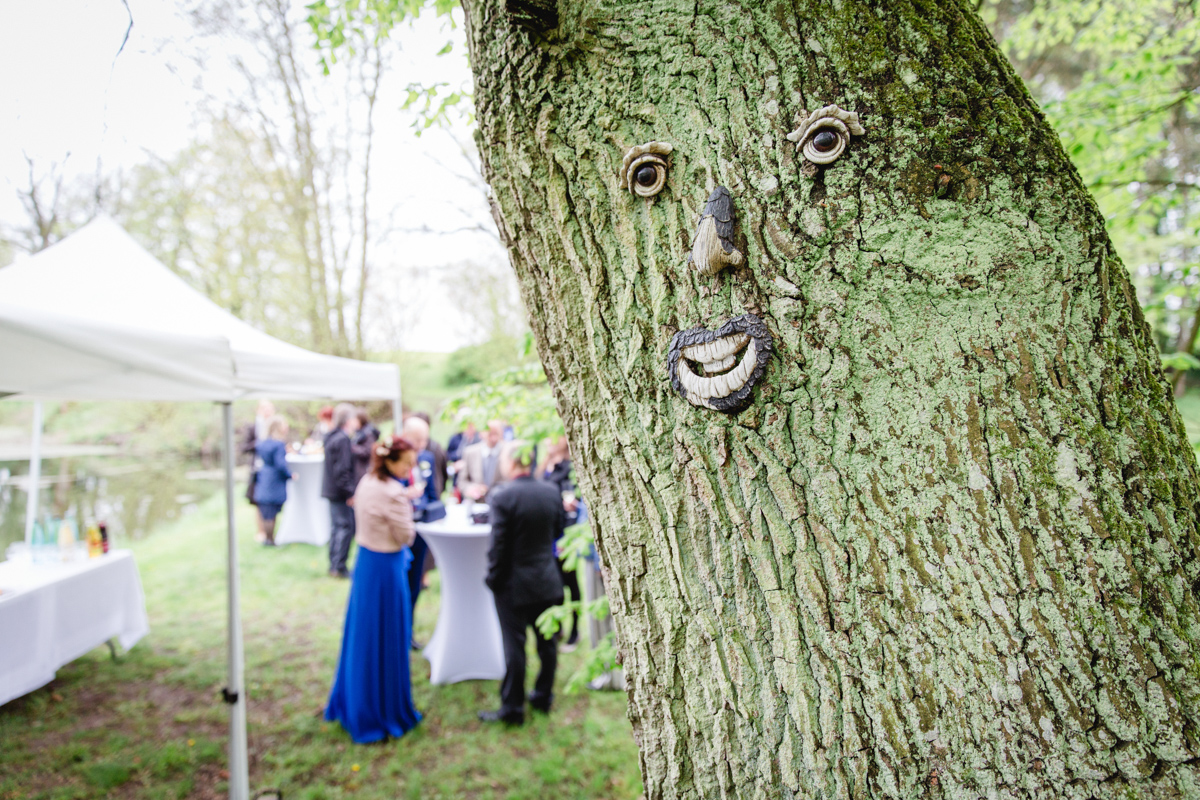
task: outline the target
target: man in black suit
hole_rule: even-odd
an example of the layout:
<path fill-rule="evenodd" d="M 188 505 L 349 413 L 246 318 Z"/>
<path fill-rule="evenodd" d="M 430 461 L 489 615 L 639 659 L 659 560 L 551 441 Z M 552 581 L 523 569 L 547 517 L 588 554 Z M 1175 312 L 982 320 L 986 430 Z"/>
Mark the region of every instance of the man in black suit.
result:
<path fill-rule="evenodd" d="M 526 655 L 526 629 L 534 626 L 540 669 L 529 702 L 532 709 L 548 713 L 553 699 L 552 690 L 556 666 L 556 646 L 553 639 L 542 636 L 535 626 L 536 618 L 548 608 L 563 603 L 563 585 L 554 554 L 554 540 L 564 525 L 562 499 L 557 489 L 532 477 L 532 449 L 526 444 L 515 442 L 509 445 L 501 459 L 503 474 L 511 481 L 493 491 L 490 506 L 492 537 L 486 583 L 493 592 L 501 629 L 507 673 L 500 686 L 501 706 L 497 711 L 480 711 L 479 718 L 484 721 L 519 725 L 524 723 Z"/>
<path fill-rule="evenodd" d="M 353 509 L 353 496 L 357 487 L 355 479 L 355 462 L 351 437 L 357 432 L 359 425 L 356 408 L 350 404 L 342 403 L 335 408 L 333 420 L 334 427 L 326 436 L 324 442 L 324 466 L 322 494 L 330 503 L 331 526 L 329 546 L 330 575 L 339 578 L 348 578 L 349 574 L 346 566 L 350 547 L 355 535 L 355 521 Z"/>

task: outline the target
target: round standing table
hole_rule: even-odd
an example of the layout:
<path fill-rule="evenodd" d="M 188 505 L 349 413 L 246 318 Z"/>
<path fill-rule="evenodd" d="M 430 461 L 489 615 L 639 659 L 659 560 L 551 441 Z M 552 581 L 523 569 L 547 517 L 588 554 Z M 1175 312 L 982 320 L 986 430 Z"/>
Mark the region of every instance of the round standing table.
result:
<path fill-rule="evenodd" d="M 487 554 L 490 544 L 490 525 L 475 525 L 453 513 L 450 506 L 448 518 L 432 523 L 420 523 L 415 526 L 433 552 L 441 577 L 441 604 L 435 631 L 423 653 L 431 665 L 430 683 L 437 685 L 475 679 L 501 679 L 506 674 L 500 627 L 492 593 L 484 582 L 487 569 Z"/>
<path fill-rule="evenodd" d="M 323 546 L 328 544 L 331 524 L 328 500 L 320 496 L 324 469 L 324 455 L 289 454 L 286 460 L 296 478 L 287 483 L 287 501 L 281 513 L 281 518 L 275 539 L 277 544 L 303 543 Z"/>

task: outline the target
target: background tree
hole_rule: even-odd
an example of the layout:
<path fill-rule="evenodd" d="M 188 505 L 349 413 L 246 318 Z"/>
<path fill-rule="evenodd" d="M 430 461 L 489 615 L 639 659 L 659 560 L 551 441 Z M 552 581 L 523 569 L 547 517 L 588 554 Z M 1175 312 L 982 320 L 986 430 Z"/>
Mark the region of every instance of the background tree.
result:
<path fill-rule="evenodd" d="M 1116 0 L 1099 4 L 1086 0 L 985 3 L 985 17 L 1044 110 L 1106 217 L 1111 238 L 1130 271 L 1143 308 L 1167 363 L 1172 367 L 1177 396 L 1182 396 L 1187 369 L 1200 366 L 1192 355 L 1200 327 L 1200 232 L 1196 190 L 1200 182 L 1200 25 L 1194 3 L 1184 0 Z"/>
<path fill-rule="evenodd" d="M 1195 461 L 1159 370 L 1157 349 L 1096 207 L 1056 138 L 978 17 L 962 3 L 664 3 L 480 0 L 465 4 L 482 154 L 526 308 L 593 509 L 630 687 L 630 711 L 648 797 L 1193 796 L 1198 790 L 1200 683 Z M 672 334 L 698 325 L 714 328 L 747 311 L 763 317 L 777 349 L 749 409 L 729 416 L 695 407 L 673 392 L 665 370 Z M 696 220 L 715 185 L 731 189 L 745 267 L 706 277 L 685 261 Z M 830 167 L 810 165 L 784 137 L 811 111 L 832 102 L 861 113 L 867 131 Z M 673 144 L 665 192 L 648 202 L 620 185 L 623 154 L 653 139 Z"/>
<path fill-rule="evenodd" d="M 372 276 L 388 224 L 373 215 L 371 168 L 376 133 L 374 119 L 387 64 L 384 32 L 367 28 L 347 42 L 346 55 L 334 66 L 330 77 L 320 81 L 320 68 L 312 53 L 303 9 L 285 0 L 224 0 L 199 4 L 190 13 L 197 30 L 208 36 L 242 40 L 245 46 L 228 60 L 242 81 L 234 90 L 212 98 L 211 118 L 248 140 L 244 156 L 251 175 L 261 177 L 285 219 L 292 242 L 287 251 L 301 260 L 294 266 L 305 288 L 294 296 L 309 332 L 308 346 L 321 351 L 360 357 L 364 354 L 364 324 Z"/>

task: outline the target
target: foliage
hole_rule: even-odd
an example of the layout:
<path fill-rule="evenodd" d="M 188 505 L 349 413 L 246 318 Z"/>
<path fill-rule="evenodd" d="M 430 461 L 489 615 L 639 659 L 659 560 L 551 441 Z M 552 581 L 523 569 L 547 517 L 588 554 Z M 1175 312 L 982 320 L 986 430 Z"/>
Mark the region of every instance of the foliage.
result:
<path fill-rule="evenodd" d="M 322 548 L 298 545 L 266 550 L 253 544 L 252 508 L 239 502 L 238 519 L 253 790 L 278 785 L 287 797 L 379 799 L 472 797 L 488 800 L 545 798 L 635 800 L 641 793 L 637 753 L 625 715 L 625 695 L 608 692 L 559 697 L 550 716 L 535 715 L 521 730 L 501 730 L 479 723 L 475 711 L 498 703 L 496 681 L 470 681 L 444 686 L 430 685 L 427 661 L 417 652 L 411 656 L 414 696 L 425 721 L 404 738 L 373 746 L 355 746 L 341 728 L 320 718 L 336 664 L 349 585 L 326 578 Z M 48 800 L 53 797 L 96 798 L 215 797 L 225 792 L 227 709 L 218 697 L 225 671 L 224 506 L 219 496 L 190 516 L 133 545 L 144 587 L 152 633 L 115 663 L 102 647 L 62 669 L 52 684 L 0 708 L 0 800 Z M 417 607 L 416 636 L 429 638 L 439 607 L 438 571 Z M 576 670 L 585 656 L 583 649 L 559 657 L 560 676 Z"/>
<path fill-rule="evenodd" d="M 416 19 L 423 12 L 431 12 L 454 26 L 455 22 L 451 12 L 459 7 L 457 0 L 335 0 L 317 0 L 306 7 L 309 11 L 308 22 L 316 37 L 322 67 L 328 75 L 332 64 L 337 63 L 339 53 L 353 56 L 356 52 L 355 42 L 370 41 L 377 43 L 388 36 L 396 26 Z M 401 108 L 415 112 L 414 126 L 416 135 L 433 126 L 446 127 L 451 111 L 463 111 L 469 118 L 472 112 L 472 99 L 469 88 L 452 89 L 447 83 L 440 82 L 430 85 L 412 83 L 407 86 L 407 97 Z M 437 55 L 452 53 L 453 43 L 448 41 Z"/>
<path fill-rule="evenodd" d="M 610 613 L 608 597 L 604 595 L 588 602 L 575 598 L 548 609 L 539 616 L 536 623 L 541 634 L 548 637 L 556 635 L 574 613 L 585 616 L 600 620 L 608 617 Z M 610 631 L 594 648 L 584 654 L 583 661 L 567 680 L 565 692 L 572 693 L 585 687 L 590 681 L 615 668 L 617 655 L 614 632 Z M 585 568 L 585 559 L 594 553 L 595 544 L 590 523 L 585 522 L 568 527 L 559 543 L 564 569 L 577 573 Z"/>
<path fill-rule="evenodd" d="M 444 379 L 447 385 L 457 387 L 484 382 L 497 372 L 518 365 L 521 361 L 517 342 L 509 336 L 496 336 L 482 343 L 463 347 L 451 353 L 446 362 Z"/>
<path fill-rule="evenodd" d="M 526 362 L 495 373 L 487 380 L 468 387 L 450 399 L 443 412 L 443 417 L 448 420 L 472 421 L 480 429 L 490 420 L 497 419 L 508 421 L 522 439 L 536 443 L 564 435 L 564 430 L 541 363 Z"/>
<path fill-rule="evenodd" d="M 1106 217 L 1114 244 L 1131 272 L 1144 310 L 1162 351 L 1191 353 L 1195 345 L 1196 322 L 1200 320 L 1200 232 L 1195 189 L 1200 178 L 1200 94 L 1200 23 L 1193 3 L 1178 0 L 1019 0 L 1015 3 L 992 0 L 984 7 L 995 34 L 1036 95 Z M 1191 368 L 1191 362 L 1170 357 L 1163 362 L 1174 369 Z"/>

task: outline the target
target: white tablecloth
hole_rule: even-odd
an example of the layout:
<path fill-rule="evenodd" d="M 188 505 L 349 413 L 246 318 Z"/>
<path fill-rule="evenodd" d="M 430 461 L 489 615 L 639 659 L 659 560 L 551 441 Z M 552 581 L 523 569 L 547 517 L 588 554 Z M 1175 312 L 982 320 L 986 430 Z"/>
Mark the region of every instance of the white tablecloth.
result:
<path fill-rule="evenodd" d="M 34 564 L 23 561 L 0 562 L 0 705 L 37 689 L 54 679 L 57 669 L 115 637 L 124 649 L 130 648 L 149 631 L 141 583 L 133 554 L 127 550 L 116 550 L 104 556 L 74 563 Z"/>
<path fill-rule="evenodd" d="M 280 516 L 275 538 L 277 544 L 304 543 L 324 546 L 328 544 L 331 526 L 329 503 L 321 494 L 325 455 L 308 455 L 288 454 L 287 462 L 296 478 L 287 483 L 287 499 Z"/>
<path fill-rule="evenodd" d="M 506 674 L 500 628 L 492 593 L 484 583 L 491 530 L 489 525 L 475 525 L 463 520 L 453 520 L 449 517 L 434 523 L 421 523 L 415 526 L 427 543 L 435 558 L 441 579 L 441 598 L 439 615 L 435 631 L 423 653 L 431 664 L 431 684 L 444 684 L 473 679 L 500 679 Z M 455 506 L 447 509 L 455 517 Z"/>

